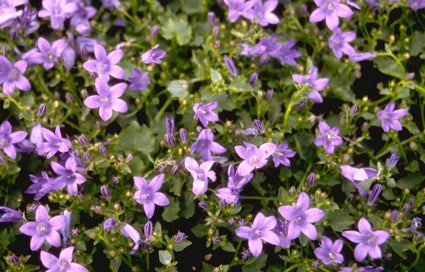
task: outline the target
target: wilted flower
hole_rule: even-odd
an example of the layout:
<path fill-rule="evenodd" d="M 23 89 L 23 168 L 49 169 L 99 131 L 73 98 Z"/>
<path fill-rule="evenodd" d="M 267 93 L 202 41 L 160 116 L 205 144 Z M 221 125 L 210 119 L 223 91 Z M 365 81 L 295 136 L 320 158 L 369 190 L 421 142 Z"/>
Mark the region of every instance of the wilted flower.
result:
<path fill-rule="evenodd" d="M 134 200 L 143 206 L 145 214 L 148 218 L 152 218 L 155 209 L 155 205 L 161 206 L 165 206 L 169 204 L 169 201 L 165 194 L 158 192 L 162 185 L 164 180 L 164 174 L 156 175 L 149 184 L 144 178 L 136 176 L 133 178 L 136 187 L 139 190 L 135 192 L 134 196 Z"/>

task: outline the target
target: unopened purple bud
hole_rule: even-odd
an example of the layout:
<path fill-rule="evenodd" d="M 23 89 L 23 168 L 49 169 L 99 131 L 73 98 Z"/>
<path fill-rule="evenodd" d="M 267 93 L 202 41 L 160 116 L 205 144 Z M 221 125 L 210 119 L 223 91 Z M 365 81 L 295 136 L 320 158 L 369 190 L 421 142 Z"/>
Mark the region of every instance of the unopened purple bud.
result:
<path fill-rule="evenodd" d="M 63 242 L 65 246 L 66 245 L 70 235 L 71 223 L 71 219 L 72 213 L 67 210 L 65 210 L 63 215 L 65 219 L 65 224 L 60 230 L 63 238 Z"/>
<path fill-rule="evenodd" d="M 269 100 L 273 98 L 274 94 L 274 90 L 273 89 L 269 89 L 268 91 L 267 89 L 267 93 L 266 96 L 268 100 L 269 98 Z"/>
<path fill-rule="evenodd" d="M 288 192 L 290 196 L 291 195 L 294 195 L 296 193 L 296 189 L 295 186 L 291 186 Z"/>
<path fill-rule="evenodd" d="M 413 218 L 410 226 L 409 229 L 410 230 L 414 232 L 417 232 L 417 229 L 421 227 L 422 225 L 422 219 L 418 217 L 414 217 L 416 218 Z"/>
<path fill-rule="evenodd" d="M 115 224 L 116 224 L 116 220 L 112 218 L 109 218 L 104 222 L 103 227 L 105 231 L 109 231 L 114 228 Z"/>
<path fill-rule="evenodd" d="M 102 185 L 100 189 L 102 196 L 107 200 L 109 200 L 111 198 L 111 194 L 109 189 L 106 185 Z"/>
<path fill-rule="evenodd" d="M 233 59 L 228 56 L 225 56 L 224 59 L 225 64 L 227 67 L 231 76 L 236 77 L 238 74 L 238 72 L 235 66 Z"/>
<path fill-rule="evenodd" d="M 402 212 L 405 213 L 410 210 L 411 206 L 409 204 L 405 203 L 402 208 Z"/>
<path fill-rule="evenodd" d="M 45 114 L 46 110 L 46 105 L 43 103 L 42 102 L 39 106 L 38 111 L 38 117 L 41 117 Z"/>
<path fill-rule="evenodd" d="M 17 265 L 18 265 L 20 261 L 18 257 L 13 253 L 9 258 L 10 263 L 11 263 L 16 266 Z"/>
<path fill-rule="evenodd" d="M 148 221 L 144 226 L 144 228 L 143 229 L 145 238 L 148 238 L 152 236 L 153 230 L 153 225 L 151 221 Z"/>
<path fill-rule="evenodd" d="M 80 135 L 78 139 L 80 144 L 83 146 L 87 146 L 88 142 L 86 137 L 84 135 Z"/>
<path fill-rule="evenodd" d="M 408 203 L 410 207 L 414 207 L 416 203 L 416 200 L 412 198 L 409 198 Z"/>
<path fill-rule="evenodd" d="M 398 221 L 399 217 L 399 212 L 397 210 L 393 210 L 391 213 L 391 219 L 393 223 L 394 221 L 394 223 Z"/>
<path fill-rule="evenodd" d="M 169 146 L 170 147 L 174 147 L 175 145 L 173 136 L 169 134 L 165 134 L 164 137 L 165 140 Z"/>
<path fill-rule="evenodd" d="M 312 265 L 313 270 L 317 270 L 320 266 L 320 263 L 318 261 L 314 261 L 313 260 Z M 332 254 L 334 253 L 330 253 L 328 254 Z"/>
<path fill-rule="evenodd" d="M 208 15 L 208 21 L 211 27 L 212 27 L 216 26 L 216 16 L 214 12 L 209 12 Z"/>
<path fill-rule="evenodd" d="M 174 175 L 177 171 L 179 169 L 179 165 L 178 164 L 174 164 L 171 169 L 170 172 L 171 175 Z"/>
<path fill-rule="evenodd" d="M 7 161 L 4 156 L 0 154 L 0 165 L 6 165 L 7 163 Z"/>
<path fill-rule="evenodd" d="M 368 123 L 366 122 L 365 121 L 362 125 L 362 129 L 363 131 L 367 131 L 369 127 Z"/>
<path fill-rule="evenodd" d="M 160 26 L 156 25 L 152 27 L 151 30 L 151 36 L 154 37 L 158 35 L 159 31 L 159 27 Z"/>
<path fill-rule="evenodd" d="M 299 102 L 296 106 L 296 110 L 300 111 L 305 108 L 306 102 L 307 101 L 303 100 Z"/>
<path fill-rule="evenodd" d="M 66 92 L 65 95 L 65 99 L 68 103 L 72 103 L 74 102 L 74 98 L 72 94 L 68 92 Z"/>
<path fill-rule="evenodd" d="M 83 155 L 83 160 L 86 162 L 91 162 L 92 160 L 92 156 L 87 152 L 86 151 Z"/>
<path fill-rule="evenodd" d="M 106 156 L 108 152 L 106 147 L 102 144 L 99 146 L 99 151 L 102 156 Z"/>
<path fill-rule="evenodd" d="M 115 176 L 112 178 L 112 183 L 113 185 L 117 185 L 119 182 L 119 177 Z"/>
<path fill-rule="evenodd" d="M 410 73 L 406 74 L 406 79 L 410 80 L 414 78 L 415 74 L 413 71 L 412 73 Z"/>
<path fill-rule="evenodd" d="M 357 113 L 358 109 L 357 105 L 353 105 L 352 107 L 351 105 L 350 111 L 350 115 L 353 116 Z"/>
<path fill-rule="evenodd" d="M 372 189 L 372 191 L 370 195 L 369 196 L 367 204 L 370 206 L 374 204 L 378 198 L 380 194 L 382 191 L 382 185 L 380 184 L 375 184 Z"/>
<path fill-rule="evenodd" d="M 256 119 L 254 119 L 253 122 L 253 124 L 256 130 L 260 133 L 265 133 L 265 128 L 263 124 L 260 120 Z"/>
<path fill-rule="evenodd" d="M 256 72 L 255 72 L 251 74 L 249 78 L 249 82 L 252 87 L 256 82 L 257 82 L 259 74 Z"/>
<path fill-rule="evenodd" d="M 175 243 L 179 243 L 183 241 L 187 236 L 186 237 L 185 233 L 178 231 L 178 232 L 175 237 Z"/>
<path fill-rule="evenodd" d="M 302 16 L 308 16 L 309 14 L 308 9 L 306 4 L 302 4 L 300 7 L 300 12 Z"/>
<path fill-rule="evenodd" d="M 200 201 L 202 202 L 199 202 L 198 206 L 204 210 L 208 210 L 209 208 L 208 204 L 204 201 Z"/>
<path fill-rule="evenodd" d="M 179 130 L 180 138 L 183 144 L 186 144 L 188 141 L 188 133 L 186 129 L 182 128 Z"/>
<path fill-rule="evenodd" d="M 215 40 L 214 45 L 215 48 L 219 48 L 221 45 L 221 41 L 219 40 Z M 219 31 L 218 32 L 218 27 L 214 27 L 216 28 L 213 28 L 213 35 L 214 33 L 216 37 L 217 36 Z"/>
<path fill-rule="evenodd" d="M 307 183 L 309 187 L 313 187 L 315 183 L 316 178 L 316 174 L 314 173 L 310 173 L 307 177 Z"/>
<path fill-rule="evenodd" d="M 23 221 L 23 219 L 22 214 L 18 211 L 14 210 L 4 206 L 0 206 L 0 223 L 7 222 L 11 222 L 16 223 L 14 222 L 19 222 Z"/>
<path fill-rule="evenodd" d="M 258 65 L 260 66 L 260 67 L 264 65 L 268 62 L 269 58 L 270 57 L 266 54 L 265 54 L 260 57 Z"/>
<path fill-rule="evenodd" d="M 131 153 L 127 155 L 125 162 L 128 163 L 132 161 L 133 157 L 133 156 Z"/>
<path fill-rule="evenodd" d="M 165 119 L 166 133 L 172 135 L 174 135 L 175 121 L 173 117 L 167 116 Z"/>
<path fill-rule="evenodd" d="M 244 250 L 243 252 L 242 250 L 241 256 L 243 260 L 246 260 L 250 255 L 250 251 L 248 250 Z"/>
<path fill-rule="evenodd" d="M 216 244 L 220 243 L 220 239 L 221 241 L 220 237 L 216 236 L 213 236 L 212 239 L 212 244 L 214 245 L 218 245 Z"/>
<path fill-rule="evenodd" d="M 398 162 L 400 158 L 401 157 L 399 157 L 395 154 L 393 153 L 387 160 L 386 162 L 388 167 L 392 168 L 395 167 Z"/>

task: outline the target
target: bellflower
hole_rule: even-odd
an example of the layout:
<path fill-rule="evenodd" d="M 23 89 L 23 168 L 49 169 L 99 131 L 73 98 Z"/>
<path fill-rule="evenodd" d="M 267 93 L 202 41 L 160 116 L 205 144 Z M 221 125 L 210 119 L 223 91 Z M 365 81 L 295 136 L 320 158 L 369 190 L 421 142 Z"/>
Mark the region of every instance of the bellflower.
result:
<path fill-rule="evenodd" d="M 51 44 L 44 38 L 40 37 L 37 42 L 37 44 L 39 51 L 33 54 L 29 57 L 29 61 L 40 64 L 42 63 L 44 68 L 47 70 L 51 69 L 58 61 L 62 54 L 66 46 L 66 43 L 64 39 L 57 40 Z"/>
<path fill-rule="evenodd" d="M 94 44 L 94 53 L 96 60 L 87 60 L 83 65 L 84 69 L 92 73 L 97 73 L 100 78 L 108 82 L 110 75 L 118 79 L 124 79 L 124 70 L 116 64 L 123 58 L 123 52 L 121 49 L 117 49 L 107 54 L 105 48 L 99 44 Z"/>
<path fill-rule="evenodd" d="M 197 196 L 203 194 L 207 191 L 208 187 L 208 178 L 214 182 L 216 181 L 216 176 L 215 172 L 210 170 L 215 161 L 206 161 L 199 165 L 196 160 L 190 157 L 186 157 L 184 163 L 186 168 L 191 174 L 193 178 L 193 186 L 192 190 L 196 197 Z"/>
<path fill-rule="evenodd" d="M 50 177 L 49 177 L 47 173 L 43 171 L 42 173 L 41 171 L 41 177 L 38 177 L 33 175 L 29 175 L 30 180 L 34 183 L 33 184 L 29 186 L 25 192 L 26 193 L 31 194 L 35 194 L 34 197 L 34 201 L 38 201 L 47 194 L 51 192 L 51 191 L 58 190 L 62 188 L 63 188 L 62 184 L 59 184 L 53 181 L 55 180 Z"/>
<path fill-rule="evenodd" d="M 289 159 L 287 158 L 291 158 L 295 156 L 296 154 L 296 152 L 290 149 L 288 149 L 288 144 L 286 141 L 277 146 L 276 149 L 272 155 L 274 166 L 277 167 L 280 165 L 284 165 L 285 166 L 290 167 L 291 164 Z"/>
<path fill-rule="evenodd" d="M 17 151 L 15 145 L 23 141 L 27 135 L 27 132 L 23 131 L 18 131 L 12 132 L 12 128 L 11 124 L 7 121 L 4 121 L 0 126 L 0 150 L 4 150 L 2 151 L 11 158 L 16 160 Z"/>
<path fill-rule="evenodd" d="M 339 26 L 339 17 L 346 18 L 350 17 L 353 13 L 351 9 L 346 5 L 340 3 L 340 0 L 313 0 L 318 7 L 318 8 L 312 12 L 309 18 L 310 22 L 318 22 L 324 20 L 326 21 L 326 25 L 332 30 Z"/>
<path fill-rule="evenodd" d="M 45 153 L 47 153 L 47 159 L 48 159 L 54 156 L 57 152 L 64 153 L 68 152 L 71 148 L 71 142 L 67 139 L 62 137 L 59 125 L 55 127 L 55 133 L 51 132 L 48 128 L 43 128 L 43 136 L 46 141 L 42 143 L 38 151 L 40 154 Z"/>
<path fill-rule="evenodd" d="M 245 147 L 239 145 L 235 146 L 235 151 L 243 160 L 238 167 L 237 172 L 240 176 L 245 176 L 252 172 L 255 169 L 261 168 L 266 165 L 268 161 L 268 157 L 274 153 L 276 149 L 276 145 L 272 143 L 266 143 L 262 144 L 259 148 L 251 143 L 244 142 Z"/>
<path fill-rule="evenodd" d="M 133 76 L 128 77 L 128 80 L 130 83 L 129 87 L 130 91 L 135 91 L 139 90 L 142 91 L 150 84 L 150 80 L 149 76 L 139 69 L 132 67 L 132 70 Z"/>
<path fill-rule="evenodd" d="M 360 185 L 361 182 L 366 180 L 369 179 L 376 177 L 378 173 L 379 172 L 375 169 L 367 167 L 361 168 L 357 168 L 347 165 L 341 165 L 340 167 L 342 177 L 343 176 L 352 182 L 359 192 L 362 197 L 366 197 L 368 193 L 368 190 L 363 189 Z"/>
<path fill-rule="evenodd" d="M 84 105 L 92 109 L 99 108 L 99 115 L 103 121 L 107 121 L 111 119 L 114 111 L 121 113 L 127 113 L 128 107 L 125 101 L 120 98 L 125 91 L 127 87 L 127 83 L 119 83 L 109 88 L 105 79 L 97 78 L 95 82 L 96 90 L 99 95 L 92 95 L 88 97 L 84 100 Z"/>
<path fill-rule="evenodd" d="M 279 246 L 286 249 L 290 248 L 291 241 L 292 240 L 288 238 L 288 221 L 282 221 L 277 219 L 276 221 L 277 221 L 276 227 L 274 228 L 274 232 L 278 235 L 279 239 Z"/>
<path fill-rule="evenodd" d="M 321 209 L 315 208 L 309 208 L 310 202 L 309 196 L 303 191 L 299 196 L 295 205 L 295 207 L 290 205 L 280 206 L 278 210 L 282 217 L 288 221 L 288 238 L 292 240 L 298 237 L 301 232 L 311 240 L 315 240 L 317 237 L 317 232 L 315 227 L 311 224 L 319 221 L 324 217 L 324 213 Z"/>
<path fill-rule="evenodd" d="M 107 9 L 118 8 L 116 9 L 120 8 L 121 4 L 119 0 L 101 0 L 102 3 Z"/>
<path fill-rule="evenodd" d="M 354 48 L 348 43 L 355 39 L 356 35 L 356 33 L 352 32 L 348 32 L 342 33 L 341 28 L 337 28 L 333 30 L 333 34 L 332 35 L 329 39 L 329 46 L 332 50 L 335 56 L 339 59 L 343 56 L 341 55 L 344 54 L 350 57 L 356 54 Z"/>
<path fill-rule="evenodd" d="M 306 76 L 295 74 L 292 75 L 292 79 L 296 82 L 302 84 L 306 84 L 310 86 L 311 86 L 312 90 L 313 91 L 309 92 L 307 96 L 316 103 L 321 103 L 323 102 L 323 98 L 321 96 L 319 92 L 320 92 L 324 90 L 328 84 L 329 80 L 329 78 L 318 78 L 318 71 L 317 67 L 313 66 L 310 70 Z"/>
<path fill-rule="evenodd" d="M 38 12 L 38 16 L 42 18 L 46 17 L 50 17 L 51 27 L 54 29 L 61 29 L 64 27 L 64 23 L 65 19 L 70 17 L 78 9 L 76 4 L 66 0 L 42 0 L 42 9 Z"/>
<path fill-rule="evenodd" d="M 88 272 L 88 269 L 81 265 L 77 263 L 72 263 L 72 256 L 74 247 L 68 247 L 61 250 L 59 257 L 57 257 L 47 252 L 43 251 L 40 252 L 40 259 L 43 265 L 49 269 L 45 272 Z"/>
<path fill-rule="evenodd" d="M 415 11 L 417 11 L 421 9 L 425 8 L 425 1 L 423 0 L 408 0 L 408 4 L 411 9 Z"/>
<path fill-rule="evenodd" d="M 89 20 L 95 15 L 97 11 L 94 7 L 90 6 L 84 6 L 83 2 L 78 2 L 77 0 L 77 9 L 72 15 L 70 22 L 70 26 L 75 28 L 78 33 L 84 36 L 85 36 L 90 33 L 91 29 L 90 22 Z"/>
<path fill-rule="evenodd" d="M 323 263 L 323 264 L 327 265 L 335 263 L 335 264 L 339 264 L 343 263 L 344 259 L 343 255 L 340 253 L 342 249 L 343 245 L 343 241 L 341 239 L 337 239 L 334 243 L 329 237 L 323 236 L 321 242 L 321 247 L 315 249 L 314 252 L 317 258 L 319 258 Z"/>
<path fill-rule="evenodd" d="M 253 178 L 253 174 L 251 173 L 245 176 L 241 176 L 237 174 L 237 173 L 234 169 L 233 165 L 228 166 L 228 180 L 227 187 L 225 188 L 219 188 L 216 193 L 217 197 L 221 199 L 223 201 L 229 204 L 233 203 L 235 204 L 239 204 L 240 202 L 240 195 L 239 195 L 242 190 L 242 187 L 246 184 Z"/>
<path fill-rule="evenodd" d="M 238 227 L 235 231 L 237 236 L 244 239 L 248 240 L 249 249 L 253 256 L 257 257 L 261 254 L 263 247 L 263 241 L 267 242 L 273 245 L 279 245 L 279 238 L 273 230 L 276 225 L 276 217 L 272 216 L 265 217 L 260 211 L 255 217 L 251 227 L 245 226 Z"/>
<path fill-rule="evenodd" d="M 252 9 L 253 5 L 260 0 L 247 0 L 249 1 L 241 0 L 223 0 L 224 2 L 228 7 L 229 8 L 228 13 L 228 17 L 229 21 L 233 23 L 237 21 L 238 20 L 240 16 L 244 17 L 250 20 L 252 20 L 254 15 L 254 11 Z"/>
<path fill-rule="evenodd" d="M 59 215 L 49 218 L 48 211 L 43 205 L 38 205 L 35 215 L 36 222 L 29 222 L 23 225 L 19 228 L 20 232 L 29 236 L 32 236 L 30 243 L 30 247 L 32 251 L 38 250 L 46 240 L 51 246 L 59 247 L 61 243 L 60 236 L 58 232 L 65 224 L 65 218 L 63 215 Z"/>
<path fill-rule="evenodd" d="M 301 56 L 301 53 L 295 48 L 294 48 L 296 45 L 296 41 L 297 40 L 293 39 L 282 45 L 276 53 L 275 53 L 274 57 L 280 60 L 282 66 L 286 64 L 292 66 L 296 66 L 297 64 L 295 60 L 297 58 Z"/>
<path fill-rule="evenodd" d="M 162 185 L 164 180 L 164 176 L 165 175 L 161 174 L 156 176 L 148 183 L 144 178 L 136 176 L 134 178 L 134 183 L 138 190 L 134 193 L 134 200 L 140 204 L 143 205 L 144 211 L 146 215 L 149 219 L 154 215 L 155 205 L 161 206 L 165 206 L 169 204 L 169 201 L 165 194 L 158 192 Z"/>
<path fill-rule="evenodd" d="M 83 184 L 86 180 L 81 174 L 77 172 L 77 164 L 76 160 L 72 157 L 71 157 L 66 160 L 66 162 L 64 166 L 56 162 L 52 161 L 51 166 L 53 170 L 59 177 L 56 178 L 54 182 L 58 186 L 62 188 L 66 186 L 69 194 L 74 195 L 78 194 L 78 189 L 77 185 Z"/>
<path fill-rule="evenodd" d="M 218 103 L 216 102 L 211 102 L 206 104 L 202 103 L 196 103 L 193 107 L 193 111 L 195 112 L 194 119 L 200 121 L 204 127 L 207 127 L 209 122 L 215 122 L 219 121 L 218 115 L 214 112 L 212 111 L 217 107 Z"/>
<path fill-rule="evenodd" d="M 27 0 L 14 0 L 16 1 L 8 0 L 3 0 L 1 4 L 0 5 L 0 28 L 4 28 L 9 26 L 13 24 L 15 20 L 21 16 L 23 12 L 22 10 L 16 10 L 16 7 L 27 3 Z"/>
<path fill-rule="evenodd" d="M 381 230 L 373 231 L 369 222 L 365 218 L 361 218 L 358 223 L 358 227 L 359 231 L 346 231 L 342 232 L 342 236 L 353 242 L 357 244 L 354 251 L 354 257 L 357 262 L 362 262 L 366 257 L 368 255 L 373 259 L 381 258 L 382 254 L 379 245 L 383 244 L 389 237 L 389 233 L 385 231 Z"/>
<path fill-rule="evenodd" d="M 257 0 L 259 1 L 256 1 L 253 7 L 254 17 L 257 18 L 257 23 L 264 27 L 268 26 L 270 24 L 278 24 L 279 22 L 279 18 L 273 12 L 276 8 L 278 4 L 278 0 L 267 0 L 267 1 L 263 3 L 262 0 Z"/>
<path fill-rule="evenodd" d="M 394 102 L 390 102 L 385 108 L 377 113 L 377 117 L 380 122 L 384 132 L 388 132 L 391 129 L 398 131 L 402 131 L 402 126 L 398 119 L 402 118 L 408 113 L 408 109 L 399 109 L 395 110 L 395 104 Z"/>
<path fill-rule="evenodd" d="M 13 222 L 13 223 L 18 222 L 22 222 L 23 218 L 21 213 L 20 212 L 9 208 L 4 206 L 0 206 L 0 223 Z"/>
<path fill-rule="evenodd" d="M 320 121 L 319 124 L 319 131 L 322 135 L 317 136 L 314 142 L 315 146 L 324 146 L 325 150 L 328 154 L 330 154 L 334 153 L 334 150 L 335 146 L 340 146 L 343 142 L 342 137 L 338 136 L 339 132 L 339 128 L 337 127 L 330 128 L 328 124 L 324 121 Z"/>
<path fill-rule="evenodd" d="M 127 224 L 121 229 L 121 233 L 126 237 L 129 238 L 133 241 L 134 245 L 131 251 L 130 252 L 131 255 L 134 255 L 139 248 L 139 247 L 142 242 L 140 234 L 134 227 L 128 224 Z"/>
<path fill-rule="evenodd" d="M 202 159 L 206 161 L 210 160 L 214 160 L 214 159 L 211 153 L 222 154 L 224 153 L 228 150 L 216 142 L 213 141 L 214 137 L 213 132 L 209 129 L 203 129 L 198 136 L 197 140 L 195 142 L 191 147 L 190 151 L 192 154 L 196 152 L 197 152 L 201 155 Z"/>
<path fill-rule="evenodd" d="M 27 78 L 23 76 L 27 68 L 27 62 L 23 60 L 18 61 L 12 65 L 9 60 L 5 57 L 0 55 L 0 84 L 3 84 L 3 90 L 4 94 L 9 95 L 13 93 L 16 88 L 22 91 L 30 91 L 31 86 Z"/>
<path fill-rule="evenodd" d="M 142 62 L 146 64 L 154 63 L 157 64 L 161 64 L 162 60 L 160 60 L 166 56 L 166 51 L 158 49 L 159 45 L 160 44 L 156 44 L 153 48 L 142 54 L 141 59 Z"/>

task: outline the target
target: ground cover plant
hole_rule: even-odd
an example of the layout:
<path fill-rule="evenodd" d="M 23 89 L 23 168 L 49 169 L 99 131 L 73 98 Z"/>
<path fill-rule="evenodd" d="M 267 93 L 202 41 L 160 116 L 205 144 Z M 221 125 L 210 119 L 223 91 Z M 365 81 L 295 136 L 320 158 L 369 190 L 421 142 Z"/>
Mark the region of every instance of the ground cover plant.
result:
<path fill-rule="evenodd" d="M 422 222 L 425 212 L 425 52 L 425 0 L 348 1 L 332 0 L 296 1 L 260 0 L 145 0 L 2 0 L 0 6 L 0 271 L 391 271 L 423 271 L 425 264 L 425 243 Z"/>

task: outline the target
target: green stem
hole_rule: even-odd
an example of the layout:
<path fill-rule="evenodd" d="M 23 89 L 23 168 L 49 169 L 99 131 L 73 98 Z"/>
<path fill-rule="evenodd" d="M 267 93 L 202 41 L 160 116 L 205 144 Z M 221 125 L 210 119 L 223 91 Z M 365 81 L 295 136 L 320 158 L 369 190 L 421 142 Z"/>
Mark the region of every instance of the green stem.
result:
<path fill-rule="evenodd" d="M 172 102 L 173 100 L 172 96 L 171 98 L 170 96 L 158 112 L 155 117 L 154 121 L 159 121 L 159 119 L 161 119 L 163 114 L 164 114 L 165 111 Z"/>
<path fill-rule="evenodd" d="M 287 126 L 287 124 L 289 117 L 290 112 L 293 106 L 294 105 L 290 102 L 287 107 L 285 112 L 283 124 L 283 128 L 284 130 Z"/>

